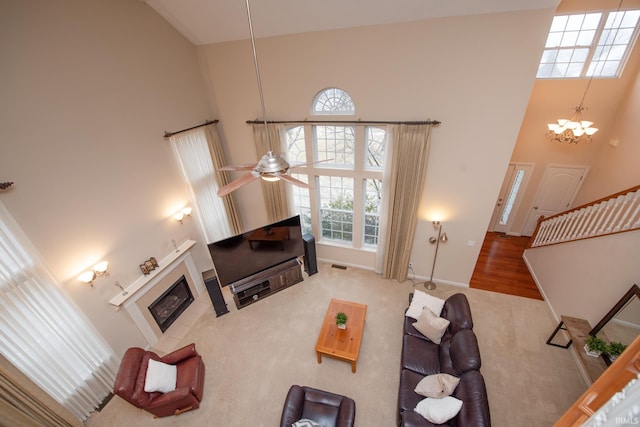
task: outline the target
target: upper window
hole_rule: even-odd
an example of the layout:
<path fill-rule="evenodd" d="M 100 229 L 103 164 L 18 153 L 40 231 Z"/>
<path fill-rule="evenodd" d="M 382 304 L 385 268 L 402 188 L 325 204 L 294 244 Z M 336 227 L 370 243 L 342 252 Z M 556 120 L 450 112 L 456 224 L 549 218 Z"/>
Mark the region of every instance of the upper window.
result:
<path fill-rule="evenodd" d="M 355 114 L 355 107 L 351 98 L 348 93 L 338 88 L 328 88 L 319 92 L 315 97 L 312 104 L 312 114 L 339 115 L 351 115 Z"/>
<path fill-rule="evenodd" d="M 640 9 L 615 12 L 601 12 L 565 15 L 560 15 L 554 17 L 537 73 L 537 78 L 568 78 L 591 77 L 619 77 L 629 54 L 632 49 L 638 33 L 638 23 L 640 16 Z"/>

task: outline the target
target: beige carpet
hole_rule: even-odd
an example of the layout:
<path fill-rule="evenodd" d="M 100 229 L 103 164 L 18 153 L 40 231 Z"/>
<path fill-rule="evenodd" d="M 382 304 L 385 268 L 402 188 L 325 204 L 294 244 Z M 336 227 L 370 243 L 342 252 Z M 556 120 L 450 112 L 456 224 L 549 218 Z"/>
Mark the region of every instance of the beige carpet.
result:
<path fill-rule="evenodd" d="M 356 427 L 395 426 L 403 315 L 413 283 L 384 280 L 372 272 L 350 268 L 344 271 L 321 263 L 319 273 L 294 286 L 238 311 L 226 288 L 224 292 L 231 313 L 216 318 L 211 304 L 176 346 L 194 342 L 206 365 L 205 391 L 200 409 L 174 417 L 154 419 L 151 414 L 135 408 L 116 396 L 98 413 L 93 414 L 85 424 L 89 427 L 116 426 L 257 426 L 271 427 L 278 426 L 285 396 L 291 384 L 306 385 L 350 396 L 356 401 Z M 482 359 L 482 370 L 487 386 L 493 427 L 550 426 L 584 391 L 585 387 L 569 351 L 544 344 L 555 325 L 544 302 L 479 290 L 439 285 L 431 294 L 443 298 L 457 292 L 465 292 L 471 304 L 475 332 L 479 340 Z M 365 329 L 356 374 L 352 373 L 348 363 L 324 357 L 321 365 L 317 363 L 314 347 L 327 306 L 332 297 L 368 304 Z"/>

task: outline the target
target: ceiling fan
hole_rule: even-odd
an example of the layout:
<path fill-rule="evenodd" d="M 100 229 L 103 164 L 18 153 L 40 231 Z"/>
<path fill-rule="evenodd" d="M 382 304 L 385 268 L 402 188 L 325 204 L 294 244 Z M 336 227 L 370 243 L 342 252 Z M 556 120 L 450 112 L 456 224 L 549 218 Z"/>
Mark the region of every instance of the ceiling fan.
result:
<path fill-rule="evenodd" d="M 268 151 L 257 163 L 253 164 L 235 165 L 230 165 L 219 169 L 223 171 L 248 171 L 248 173 L 220 188 L 217 193 L 221 197 L 222 197 L 250 183 L 259 178 L 269 181 L 277 181 L 281 179 L 285 181 L 303 188 L 309 188 L 309 184 L 292 177 L 288 173 L 291 168 L 309 165 L 313 163 L 300 164 L 291 166 L 284 157 L 272 151 Z M 272 146 L 266 117 L 263 93 L 256 51 L 249 0 L 246 0 L 246 7 L 256 75 L 264 124 L 270 148 Z"/>
<path fill-rule="evenodd" d="M 309 188 L 308 184 L 287 174 L 290 169 L 309 165 L 318 162 L 290 165 L 283 157 L 276 153 L 269 151 L 256 163 L 240 165 L 231 165 L 220 168 L 220 170 L 227 171 L 249 171 L 248 173 L 226 185 L 220 188 L 217 194 L 221 197 L 226 195 L 259 178 L 268 181 L 276 181 L 280 179 L 303 188 Z"/>

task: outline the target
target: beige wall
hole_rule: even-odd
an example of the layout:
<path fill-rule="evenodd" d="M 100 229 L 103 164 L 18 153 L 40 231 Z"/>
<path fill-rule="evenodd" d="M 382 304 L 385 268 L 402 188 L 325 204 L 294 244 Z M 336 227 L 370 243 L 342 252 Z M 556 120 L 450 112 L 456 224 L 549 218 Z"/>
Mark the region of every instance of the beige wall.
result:
<path fill-rule="evenodd" d="M 8 0 L 0 3 L 0 55 L 2 62 L 0 117 L 2 136 L 0 140 L 0 179 L 16 182 L 11 191 L 0 193 L 0 198 L 32 241 L 66 291 L 119 355 L 132 345 L 146 345 L 142 336 L 124 312 L 115 312 L 106 302 L 119 292 L 113 282 L 130 283 L 140 275 L 139 264 L 153 255 L 160 260 L 172 250 L 171 239 L 181 242 L 189 238 L 202 242 L 195 221 L 187 218 L 183 226 L 169 216 L 189 198 L 167 142 L 162 138 L 164 130 L 176 130 L 199 123 L 210 117 L 195 48 L 144 3 L 130 0 L 86 1 Z M 75 276 L 100 260 L 110 261 L 110 278 L 96 280 L 94 289 L 77 281 Z M 204 269 L 210 261 L 203 245 L 195 249 L 196 262 Z"/>
<path fill-rule="evenodd" d="M 256 40 L 268 119 L 274 120 L 301 119 L 308 117 L 312 98 L 322 88 L 337 86 L 347 91 L 354 100 L 358 118 L 365 120 L 417 120 L 429 118 L 441 120 L 444 124 L 434 129 L 428 169 L 412 259 L 416 275 L 424 277 L 430 275 L 433 247 L 426 242 L 433 231 L 429 220 L 434 213 L 442 214 L 450 240 L 440 252 L 435 278 L 468 285 L 487 226 L 495 199 L 508 163 L 534 80 L 536 67 L 554 10 L 493 14 L 311 33 Z M 261 116 L 249 41 L 203 46 L 199 49 L 223 132 L 230 161 L 236 164 L 257 161 L 250 127 L 244 122 Z M 265 222 L 259 186 L 256 182 L 237 192 L 242 213 L 252 212 L 244 220 L 248 229 Z M 374 258 L 371 253 L 355 253 L 319 244 L 318 253 L 321 258 L 372 268 Z M 467 240 L 475 240 L 476 247 L 467 246 Z"/>
<path fill-rule="evenodd" d="M 624 233 L 537 248 L 528 249 L 525 253 L 525 258 L 534 273 L 535 279 L 557 318 L 562 315 L 566 315 L 586 319 L 594 327 L 600 320 L 628 290 L 635 283 L 640 283 L 640 273 L 638 269 L 638 253 L 640 253 L 640 230 Z"/>

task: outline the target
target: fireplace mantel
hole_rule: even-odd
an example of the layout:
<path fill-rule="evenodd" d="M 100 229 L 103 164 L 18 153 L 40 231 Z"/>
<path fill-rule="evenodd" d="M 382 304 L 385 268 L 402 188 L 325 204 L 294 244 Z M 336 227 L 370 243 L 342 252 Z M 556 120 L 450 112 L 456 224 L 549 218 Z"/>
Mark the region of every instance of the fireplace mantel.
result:
<path fill-rule="evenodd" d="M 126 295 L 123 295 L 122 291 L 108 302 L 117 310 L 120 310 L 123 304 L 137 293 L 157 277 L 161 275 L 179 259 L 190 252 L 189 250 L 196 242 L 192 240 L 188 240 L 176 248 L 178 250 L 173 251 L 158 262 L 159 266 L 148 275 L 143 275 L 125 288 Z"/>

